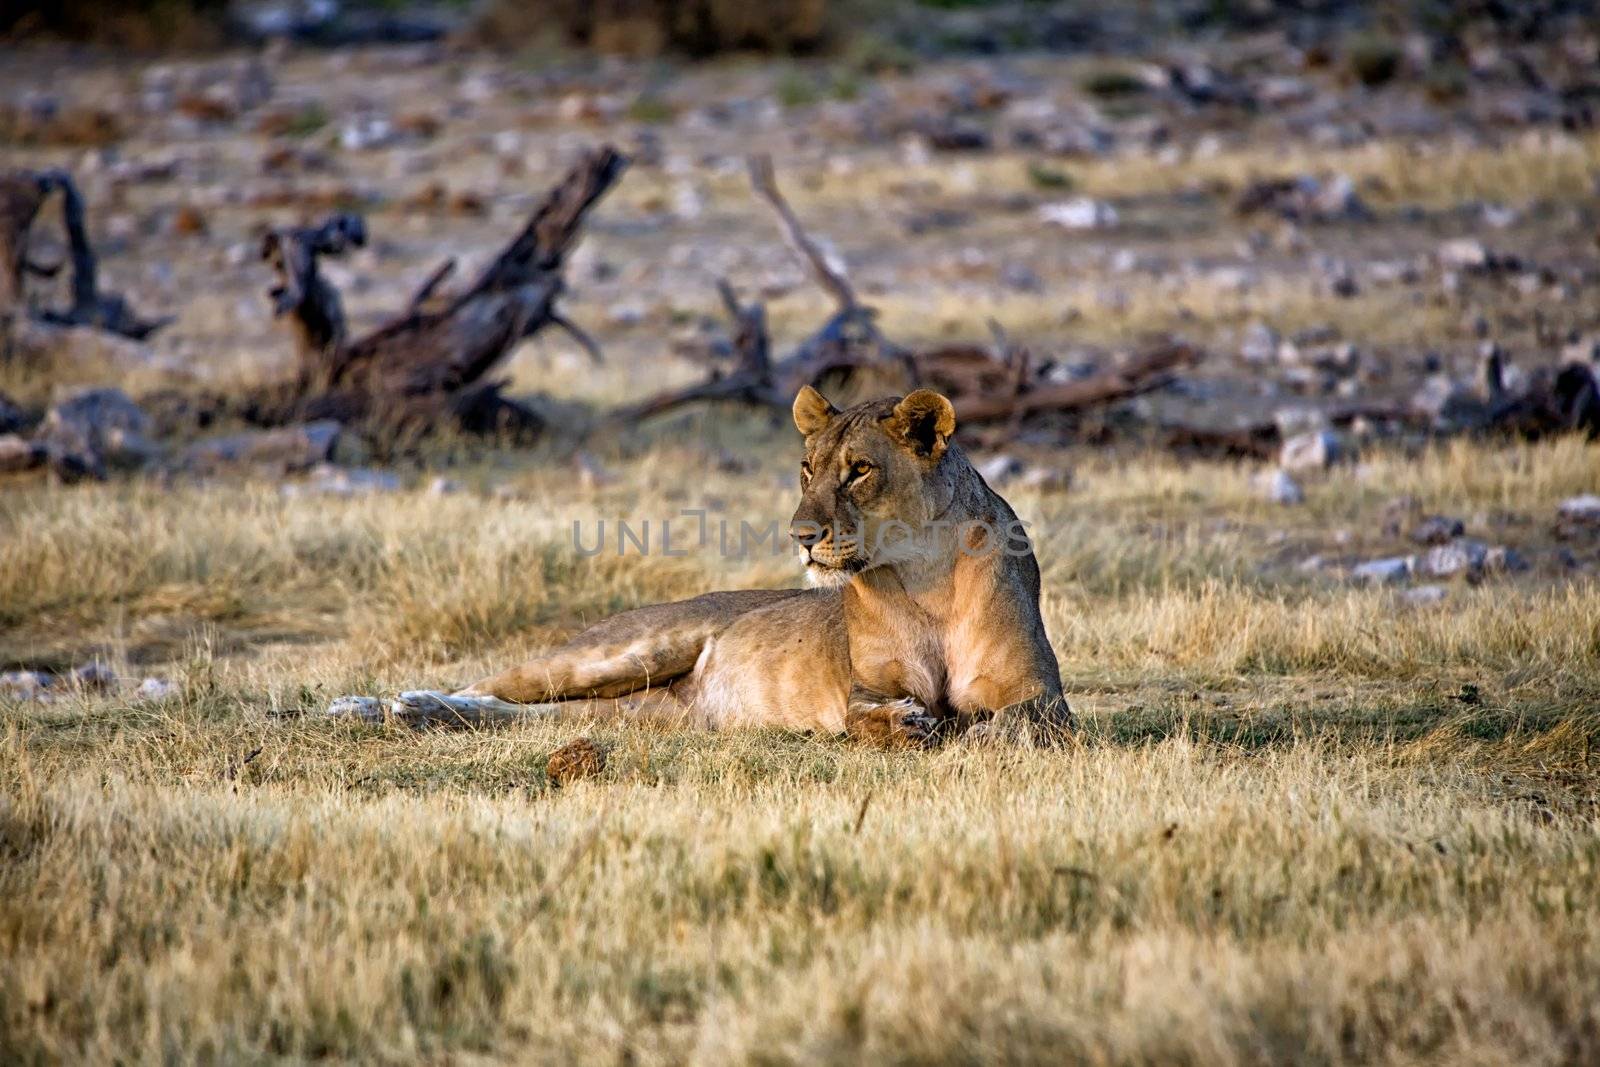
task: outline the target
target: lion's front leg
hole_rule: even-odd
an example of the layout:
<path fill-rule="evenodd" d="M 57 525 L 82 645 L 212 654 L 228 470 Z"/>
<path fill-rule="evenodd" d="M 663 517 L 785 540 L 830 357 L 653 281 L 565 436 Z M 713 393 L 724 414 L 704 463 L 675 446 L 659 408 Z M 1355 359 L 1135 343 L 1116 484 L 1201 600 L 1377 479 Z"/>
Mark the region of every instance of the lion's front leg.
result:
<path fill-rule="evenodd" d="M 937 743 L 939 719 L 913 697 L 891 699 L 857 688 L 852 690 L 845 714 L 845 733 L 851 738 L 884 747 L 928 747 Z"/>
<path fill-rule="evenodd" d="M 963 735 L 964 740 L 976 742 L 1004 742 L 1054 745 L 1062 743 L 1075 736 L 1077 729 L 1076 719 L 1065 697 L 1059 693 L 1041 693 L 1035 696 L 1006 706 L 970 727 Z"/>

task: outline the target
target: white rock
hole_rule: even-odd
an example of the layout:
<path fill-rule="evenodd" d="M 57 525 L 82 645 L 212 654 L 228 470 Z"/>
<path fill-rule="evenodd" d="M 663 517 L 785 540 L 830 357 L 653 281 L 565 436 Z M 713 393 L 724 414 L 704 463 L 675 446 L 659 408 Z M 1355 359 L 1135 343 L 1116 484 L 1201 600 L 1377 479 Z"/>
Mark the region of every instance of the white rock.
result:
<path fill-rule="evenodd" d="M 646 311 L 642 304 L 635 302 L 618 302 L 607 309 L 606 316 L 609 323 L 618 326 L 634 326 L 644 321 L 646 315 Z"/>
<path fill-rule="evenodd" d="M 373 150 L 387 147 L 398 141 L 398 135 L 393 125 L 385 116 L 362 116 L 347 123 L 340 131 L 340 144 L 345 150 L 358 151 Z"/>
<path fill-rule="evenodd" d="M 1442 267 L 1455 270 L 1474 270 L 1487 268 L 1491 262 L 1490 252 L 1482 242 L 1471 238 L 1461 238 L 1444 242 L 1439 248 L 1437 256 Z"/>
<path fill-rule="evenodd" d="M 1241 359 L 1251 364 L 1267 364 L 1273 360 L 1278 349 L 1279 341 L 1277 334 L 1266 324 L 1258 321 L 1250 324 L 1245 331 L 1240 350 Z"/>
<path fill-rule="evenodd" d="M 1409 605 L 1418 607 L 1435 605 L 1446 599 L 1448 595 L 1447 589 L 1443 586 L 1430 584 L 1417 587 L 1403 591 L 1400 595 L 1402 600 Z"/>
<path fill-rule="evenodd" d="M 1342 441 L 1337 434 L 1329 430 L 1320 430 L 1297 435 L 1284 441 L 1280 453 L 1279 463 L 1281 468 L 1290 472 L 1314 470 L 1326 470 L 1343 457 Z"/>
<path fill-rule="evenodd" d="M 1115 209 L 1108 204 L 1085 196 L 1058 203 L 1045 205 L 1038 209 L 1038 216 L 1041 221 L 1072 230 L 1104 229 L 1117 225 L 1119 218 Z"/>
<path fill-rule="evenodd" d="M 1014 456 L 1002 453 L 988 458 L 975 465 L 976 469 L 986 482 L 995 487 L 1003 486 L 1023 473 L 1025 468 L 1023 463 Z"/>
<path fill-rule="evenodd" d="M 1334 220 L 1358 217 L 1366 212 L 1365 206 L 1358 197 L 1353 181 L 1345 174 L 1340 173 L 1323 182 L 1315 183 L 1310 199 L 1311 215 L 1322 220 Z"/>
<path fill-rule="evenodd" d="M 1492 573 L 1508 573 L 1525 571 L 1531 568 L 1531 563 L 1517 551 L 1507 546 L 1493 546 L 1486 550 L 1483 565 L 1484 571 Z"/>
<path fill-rule="evenodd" d="M 703 214 L 706 208 L 706 199 L 694 182 L 682 181 L 675 186 L 673 197 L 673 206 L 674 214 L 684 221 L 697 221 Z"/>
<path fill-rule="evenodd" d="M 1403 581 L 1410 576 L 1413 570 L 1413 558 L 1408 556 L 1378 559 L 1359 564 L 1350 571 L 1352 578 L 1372 584 L 1396 584 Z"/>
<path fill-rule="evenodd" d="M 396 491 L 400 488 L 400 478 L 391 472 L 367 468 L 344 468 L 322 463 L 313 469 L 304 483 L 285 483 L 281 488 L 281 494 L 290 497 L 304 495 L 354 496 Z"/>
<path fill-rule="evenodd" d="M 1485 223 L 1492 227 L 1499 229 L 1505 229 L 1517 223 L 1520 218 L 1520 212 L 1515 208 L 1504 205 L 1491 203 L 1483 205 L 1482 214 Z"/>
<path fill-rule="evenodd" d="M 1286 405 L 1273 410 L 1273 420 L 1281 438 L 1287 439 L 1300 435 L 1329 430 L 1330 424 L 1326 413 L 1319 408 L 1306 406 Z"/>
<path fill-rule="evenodd" d="M 459 494 L 464 491 L 465 487 L 461 482 L 441 475 L 434 478 L 430 483 L 427 490 L 429 495 L 440 496 Z"/>
<path fill-rule="evenodd" d="M 1563 500 L 1558 506 L 1558 513 L 1560 517 L 1573 520 L 1600 522 L 1600 495 L 1586 494 Z"/>
<path fill-rule="evenodd" d="M 1283 505 L 1296 505 L 1304 503 L 1305 495 L 1302 488 L 1289 473 L 1278 468 L 1257 477 L 1257 488 L 1271 502 Z"/>
<path fill-rule="evenodd" d="M 176 698 L 181 692 L 181 687 L 172 681 L 156 677 L 147 677 L 142 680 L 135 693 L 135 698 L 140 701 L 151 702 L 158 702 Z"/>
<path fill-rule="evenodd" d="M 0 696 L 15 700 L 28 700 L 41 698 L 54 684 L 55 680 L 53 676 L 45 672 L 25 670 L 0 672 Z"/>
<path fill-rule="evenodd" d="M 73 669 L 66 678 L 69 684 L 88 690 L 101 690 L 110 688 L 116 684 L 117 678 L 114 672 L 102 663 L 89 663 Z"/>
<path fill-rule="evenodd" d="M 1433 577 L 1450 577 L 1463 574 L 1474 575 L 1483 572 L 1488 548 L 1480 542 L 1464 538 L 1459 538 L 1449 544 L 1439 545 L 1422 554 L 1418 562 L 1418 569 L 1423 573 Z"/>

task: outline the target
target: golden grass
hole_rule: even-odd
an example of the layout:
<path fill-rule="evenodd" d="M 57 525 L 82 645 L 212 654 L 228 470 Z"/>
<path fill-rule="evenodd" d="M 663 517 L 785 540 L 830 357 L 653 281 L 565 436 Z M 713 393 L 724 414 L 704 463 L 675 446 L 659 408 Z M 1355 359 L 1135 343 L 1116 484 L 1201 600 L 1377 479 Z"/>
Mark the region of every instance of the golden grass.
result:
<path fill-rule="evenodd" d="M 272 486 L 18 488 L 0 502 L 0 655 L 25 663 L 107 653 L 120 669 L 175 677 L 182 697 L 154 707 L 94 694 L 0 709 L 0 1058 L 8 1062 L 310 1059 L 625 1062 L 1583 1063 L 1600 1054 L 1600 823 L 1591 753 L 1600 729 L 1600 587 L 1538 574 L 1454 588 L 1444 606 L 1407 608 L 1392 593 L 1310 576 L 1279 560 L 1281 546 L 1364 553 L 1390 550 L 1375 517 L 1399 493 L 1456 513 L 1507 510 L 1545 524 L 1562 497 L 1597 489 L 1597 447 L 1571 441 L 1505 448 L 1460 444 L 1408 458 L 1381 452 L 1309 486 L 1306 506 L 1285 510 L 1257 499 L 1249 467 L 1076 453 L 1073 490 L 1012 496 L 1040 543 L 1046 616 L 1085 735 L 1065 751 L 970 749 L 892 755 L 822 738 L 697 733 L 629 723 L 546 720 L 499 733 L 414 733 L 323 720 L 314 713 L 334 694 L 467 681 L 614 609 L 719 587 L 789 582 L 788 558 L 577 556 L 570 522 L 660 519 L 706 504 L 756 524 L 786 516 L 793 494 L 791 441 L 735 419 L 708 436 L 755 458 L 744 473 L 719 473 L 705 448 L 662 442 L 640 457 L 604 456 L 615 480 L 588 488 L 560 464 L 463 471 L 469 484 L 510 483 L 517 498 L 404 492 L 349 500 L 283 496 Z M 557 790 L 544 779 L 545 755 L 581 733 L 611 750 L 602 776 Z"/>

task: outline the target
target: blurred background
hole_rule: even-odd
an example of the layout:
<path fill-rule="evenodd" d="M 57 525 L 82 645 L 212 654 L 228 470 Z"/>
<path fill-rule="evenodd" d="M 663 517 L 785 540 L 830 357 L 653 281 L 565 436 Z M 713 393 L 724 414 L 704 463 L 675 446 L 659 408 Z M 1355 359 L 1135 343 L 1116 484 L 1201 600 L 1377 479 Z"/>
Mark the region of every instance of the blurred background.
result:
<path fill-rule="evenodd" d="M 751 193 L 744 159 L 764 152 L 809 239 L 876 317 L 880 354 L 926 357 L 910 374 L 976 396 L 1103 378 L 1132 358 L 1131 393 L 1003 412 L 1011 440 L 1056 445 L 1134 436 L 1203 451 L 1269 456 L 1298 431 L 1325 426 L 1367 437 L 1477 429 L 1500 394 L 1524 395 L 1530 373 L 1584 356 L 1595 319 L 1597 37 L 1593 3 L 990 3 L 977 0 L 775 0 L 771 3 L 674 2 L 85 3 L 1 7 L 0 134 L 8 167 L 68 173 L 77 188 L 99 279 L 147 329 L 132 345 L 58 336 L 12 343 L 8 393 L 36 416 L 62 383 L 116 383 L 127 392 L 271 382 L 295 368 L 293 314 L 275 307 L 263 235 L 349 213 L 363 218 L 366 241 L 322 258 L 354 340 L 391 318 L 439 263 L 457 263 L 440 296 L 488 263 L 575 160 L 609 142 L 632 162 L 576 241 L 563 277 L 562 315 L 582 332 L 536 329 L 489 360 L 544 426 L 584 431 L 609 410 L 724 373 L 742 357 L 719 281 L 747 308 L 759 305 L 774 360 L 826 327 L 837 295 L 789 248 L 771 205 Z M 69 228 L 42 220 L 18 234 L 48 271 L 30 271 L 9 303 L 38 310 L 75 303 Z M 1554 397 L 1542 424 L 1583 424 L 1568 391 Z M 1200 351 L 1149 362 L 1155 338 L 1194 344 Z M 1485 383 L 1493 357 L 1502 393 Z"/>

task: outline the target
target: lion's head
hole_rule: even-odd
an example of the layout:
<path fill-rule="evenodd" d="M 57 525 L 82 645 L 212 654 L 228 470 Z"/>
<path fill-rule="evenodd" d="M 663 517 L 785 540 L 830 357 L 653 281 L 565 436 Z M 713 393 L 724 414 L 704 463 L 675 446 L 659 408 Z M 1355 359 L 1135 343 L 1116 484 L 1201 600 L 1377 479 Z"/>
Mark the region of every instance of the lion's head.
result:
<path fill-rule="evenodd" d="M 967 461 L 949 443 L 955 428 L 955 413 L 950 400 L 931 390 L 918 390 L 905 397 L 865 402 L 841 412 L 809 385 L 801 390 L 793 405 L 794 422 L 806 440 L 801 473 L 802 498 L 791 522 L 791 536 L 797 544 L 811 582 L 826 585 L 844 584 L 854 574 L 878 564 L 900 561 L 924 549 L 928 531 L 946 516 L 954 496 L 956 479 Z"/>

